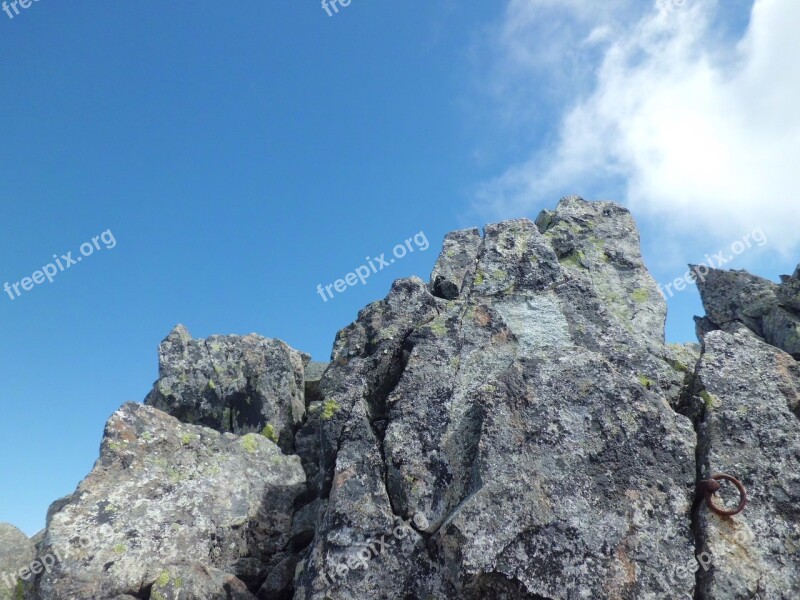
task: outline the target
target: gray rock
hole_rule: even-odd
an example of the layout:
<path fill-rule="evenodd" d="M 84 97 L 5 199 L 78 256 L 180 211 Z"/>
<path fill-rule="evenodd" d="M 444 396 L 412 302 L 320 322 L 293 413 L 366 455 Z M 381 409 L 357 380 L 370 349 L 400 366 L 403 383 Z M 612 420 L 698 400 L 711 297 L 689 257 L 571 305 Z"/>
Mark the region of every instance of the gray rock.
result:
<path fill-rule="evenodd" d="M 159 350 L 159 378 L 144 403 L 160 409 L 187 423 L 203 425 L 220 431 L 241 434 L 254 432 L 262 433 L 279 444 L 284 451 L 291 453 L 294 448 L 294 435 L 305 415 L 304 386 L 304 366 L 311 358 L 293 349 L 282 341 L 250 334 L 245 336 L 212 336 L 207 339 L 193 340 L 183 325 L 177 325 L 161 344 Z"/>
<path fill-rule="evenodd" d="M 257 600 L 241 580 L 228 573 L 212 568 L 201 562 L 194 562 L 190 564 L 173 565 L 161 571 L 158 578 L 151 588 L 150 600 Z"/>
<path fill-rule="evenodd" d="M 473 228 L 451 232 L 444 239 L 443 248 L 431 275 L 430 284 L 430 289 L 433 295 L 449 300 L 455 299 L 461 292 L 465 282 L 471 280 L 481 243 L 481 237 L 478 229 Z"/>
<path fill-rule="evenodd" d="M 800 264 L 791 277 L 787 276 L 782 276 L 782 283 L 778 286 L 777 293 L 778 298 L 782 305 L 787 308 L 794 311 L 800 311 Z"/>
<path fill-rule="evenodd" d="M 42 529 L 29 539 L 34 546 L 37 555 L 40 552 L 46 530 Z"/>
<path fill-rule="evenodd" d="M 744 512 L 734 517 L 719 517 L 701 504 L 698 509 L 699 551 L 706 553 L 701 561 L 709 567 L 699 569 L 700 597 L 709 600 L 788 600 L 800 597 L 800 419 L 800 365 L 789 355 L 760 341 L 741 325 L 734 334 L 717 331 L 706 334 L 704 351 L 698 371 L 698 389 L 702 410 L 699 426 L 699 475 L 704 478 L 721 471 L 739 478 L 749 491 L 750 503 Z M 723 496 L 729 505 L 736 506 L 737 494 Z"/>
<path fill-rule="evenodd" d="M 783 350 L 796 358 L 800 358 L 800 316 L 796 313 L 792 312 L 781 307 L 777 307 L 763 318 L 763 324 L 764 336 L 769 343 Z"/>
<path fill-rule="evenodd" d="M 26 596 L 28 592 L 27 579 L 22 579 L 23 574 L 30 577 L 30 569 L 36 555 L 34 543 L 21 531 L 12 525 L 5 523 L 0 523 L 0 600 L 17 600 Z M 21 569 L 29 569 L 21 574 Z"/>
<path fill-rule="evenodd" d="M 705 273 L 698 273 L 697 283 L 707 315 L 704 320 L 698 321 L 697 334 L 702 340 L 709 331 L 716 329 L 735 333 L 741 323 L 763 340 L 791 354 L 796 358 L 800 358 L 800 314 L 795 309 L 795 289 L 797 282 L 792 278 L 785 278 L 781 285 L 743 271 L 725 271 L 712 269 Z M 699 267 L 691 266 L 695 272 Z"/>
<path fill-rule="evenodd" d="M 702 344 L 664 344 L 665 301 L 642 261 L 637 230 L 629 211 L 615 204 L 568 197 L 535 220 L 519 219 L 448 234 L 428 285 L 416 277 L 395 282 L 385 299 L 369 305 L 336 337 L 330 363 L 316 363 L 281 342 L 254 336 L 216 336 L 196 341 L 179 325 L 160 346 L 160 377 L 146 402 L 166 409 L 183 423 L 149 406 L 127 404 L 110 419 L 97 464 L 75 493 L 52 504 L 41 552 L 63 551 L 63 560 L 22 593 L 34 600 L 99 599 L 380 600 L 686 600 L 796 600 L 800 587 L 800 365 L 781 348 L 794 353 L 800 315 L 792 304 L 798 271 L 778 284 L 743 272 L 697 271 L 707 316 L 695 318 Z M 695 498 L 696 481 L 720 470 L 741 477 L 750 490 L 751 506 L 733 519 L 720 519 Z"/>
<path fill-rule="evenodd" d="M 319 385 L 325 371 L 328 367 L 330 363 L 316 362 L 309 362 L 305 367 L 304 376 L 305 374 L 305 402 L 306 406 L 312 403 L 320 400 Z"/>
<path fill-rule="evenodd" d="M 257 588 L 268 572 L 284 558 L 290 535 L 294 501 L 305 491 L 305 480 L 298 456 L 284 456 L 274 443 L 257 433 L 241 437 L 183 423 L 154 408 L 128 402 L 108 420 L 98 462 L 67 503 L 51 515 L 44 542 L 45 551 L 58 551 L 64 558 L 53 571 L 42 576 L 39 585 L 41 596 L 50 600 L 66 600 L 72 598 L 109 598 L 126 594 L 139 597 L 174 566 L 180 571 L 190 573 L 180 564 L 195 563 L 230 574 Z M 211 589 L 221 579 L 211 571 L 207 578 L 194 579 L 197 589 Z"/>
<path fill-rule="evenodd" d="M 729 324 L 742 323 L 760 337 L 764 337 L 762 322 L 763 318 L 778 306 L 777 284 L 744 271 L 709 269 L 707 273 L 700 275 L 699 266 L 690 265 L 690 269 L 698 274 L 695 278 L 707 316 L 718 328 L 725 330 Z"/>
<path fill-rule="evenodd" d="M 567 599 L 588 597 L 657 599 L 693 593 L 694 580 L 666 581 L 663 573 L 692 560 L 694 542 L 690 529 L 690 507 L 695 478 L 695 436 L 689 419 L 675 412 L 686 375 L 663 342 L 664 301 L 642 263 L 635 226 L 628 211 L 610 203 L 590 204 L 573 196 L 534 223 L 522 219 L 487 226 L 472 281 L 450 303 L 425 296 L 427 290 L 411 279 L 338 335 L 333 364 L 322 381 L 323 403 L 333 401 L 321 434 L 332 460 L 322 460 L 323 472 L 333 465 L 331 483 L 321 489 L 327 502 L 307 560 L 298 566 L 295 599 L 330 598 L 450 598 Z M 386 305 L 398 307 L 388 319 Z M 410 300 L 397 302 L 402 290 Z"/>
<path fill-rule="evenodd" d="M 586 202 L 575 195 L 561 200 L 556 211 L 544 211 L 537 220 L 537 225 L 556 255 L 566 280 L 580 277 L 590 283 L 598 299 L 624 329 L 657 346 L 664 344 L 664 327 L 666 316 L 666 303 L 651 275 L 644 266 L 640 248 L 640 240 L 637 227 L 629 211 L 613 202 Z"/>

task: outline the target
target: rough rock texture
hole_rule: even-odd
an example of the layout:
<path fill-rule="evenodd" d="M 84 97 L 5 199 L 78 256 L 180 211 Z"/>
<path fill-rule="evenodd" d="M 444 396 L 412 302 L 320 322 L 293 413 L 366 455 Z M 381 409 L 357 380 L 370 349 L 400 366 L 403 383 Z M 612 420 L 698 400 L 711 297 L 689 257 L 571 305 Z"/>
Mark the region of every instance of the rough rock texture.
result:
<path fill-rule="evenodd" d="M 298 575 L 296 598 L 533 598 L 661 598 L 693 592 L 694 581 L 664 582 L 661 573 L 692 559 L 694 541 L 690 529 L 690 510 L 695 479 L 695 437 L 689 419 L 675 412 L 685 375 L 669 364 L 676 357 L 663 343 L 664 302 L 641 261 L 636 230 L 629 213 L 616 205 L 569 198 L 537 221 L 517 220 L 486 227 L 473 277 L 450 302 L 435 297 L 416 279 L 398 282 L 385 301 L 371 306 L 338 336 L 332 363 L 322 383 L 322 448 L 335 462 L 322 457 L 321 496 L 327 501 L 308 558 Z M 441 274 L 464 268 L 463 253 L 454 253 L 458 265 L 449 270 L 446 250 L 436 265 Z M 359 565 L 376 538 L 388 546 Z M 409 523 L 402 538 L 394 533 L 401 519 Z"/>
<path fill-rule="evenodd" d="M 19 578 L 20 570 L 26 568 L 30 569 L 36 555 L 34 543 L 22 532 L 11 524 L 0 523 L 0 600 L 9 600 L 19 598 L 27 588 L 26 581 Z"/>
<path fill-rule="evenodd" d="M 478 229 L 466 229 L 449 233 L 445 237 L 441 254 L 433 270 L 430 281 L 430 289 L 433 295 L 449 300 L 456 298 L 461 292 L 465 282 L 469 280 L 475 269 L 477 256 L 481 243 L 481 237 Z"/>
<path fill-rule="evenodd" d="M 262 433 L 275 441 L 287 452 L 293 450 L 295 429 L 302 423 L 305 414 L 304 391 L 304 366 L 311 358 L 293 349 L 280 340 L 269 339 L 253 334 L 245 336 L 212 336 L 207 339 L 193 340 L 183 325 L 177 325 L 161 344 L 159 350 L 159 378 L 144 403 L 157 407 L 187 423 L 200 424 L 220 431 L 240 434 L 254 432 Z"/>
<path fill-rule="evenodd" d="M 783 276 L 781 284 L 741 271 L 727 271 L 712 269 L 703 274 L 698 266 L 690 266 L 697 273 L 696 280 L 707 315 L 706 320 L 698 324 L 698 334 L 704 336 L 708 331 L 719 329 L 726 331 L 735 331 L 742 324 L 768 343 L 782 349 L 796 358 L 800 358 L 800 280 L 798 271 L 792 276 Z"/>
<path fill-rule="evenodd" d="M 149 588 L 168 590 L 177 578 L 189 583 L 180 599 L 224 597 L 225 585 L 245 594 L 248 585 L 257 590 L 267 573 L 284 558 L 291 531 L 294 500 L 305 491 L 305 479 L 298 457 L 284 456 L 274 443 L 257 433 L 240 437 L 186 424 L 154 408 L 128 402 L 108 420 L 98 462 L 70 499 L 50 515 L 43 551 L 58 550 L 66 558 L 38 582 L 42 599 L 65 600 L 75 597 L 104 599 L 126 594 L 141 598 L 162 599 Z M 216 586 L 216 595 L 192 594 L 190 589 L 209 590 Z M 231 583 L 234 576 L 242 581 Z"/>
<path fill-rule="evenodd" d="M 97 464 L 75 493 L 52 504 L 39 552 L 63 549 L 65 560 L 38 581 L 38 593 L 22 592 L 30 600 L 96 599 L 101 600 L 367 600 L 796 600 L 800 595 L 800 375 L 797 343 L 800 269 L 777 284 L 743 272 L 708 271 L 698 283 L 707 314 L 696 319 L 700 344 L 664 344 L 665 302 L 642 261 L 637 230 L 629 211 L 617 205 L 568 197 L 533 221 L 521 219 L 448 234 L 428 285 L 417 277 L 396 281 L 385 299 L 366 306 L 336 337 L 330 363 L 316 363 L 281 342 L 254 336 L 217 336 L 194 341 L 180 325 L 161 343 L 160 376 L 146 402 L 177 416 L 183 423 L 150 406 L 127 404 L 110 419 Z M 743 479 L 752 500 L 744 513 L 731 518 L 716 517 L 695 494 L 696 481 L 722 471 Z M 718 502 L 735 502 L 727 487 Z"/>
<path fill-rule="evenodd" d="M 734 474 L 749 490 L 750 504 L 743 513 L 732 518 L 720 517 L 701 506 L 698 515 L 701 549 L 709 553 L 710 568 L 699 570 L 701 597 L 708 600 L 787 600 L 800 598 L 800 365 L 789 355 L 758 340 L 754 334 L 741 326 L 734 334 L 717 331 L 706 334 L 704 351 L 697 375 L 697 385 L 703 405 L 700 426 L 699 476 L 704 478 L 719 472 Z M 725 496 L 731 505 L 736 506 L 738 494 Z"/>

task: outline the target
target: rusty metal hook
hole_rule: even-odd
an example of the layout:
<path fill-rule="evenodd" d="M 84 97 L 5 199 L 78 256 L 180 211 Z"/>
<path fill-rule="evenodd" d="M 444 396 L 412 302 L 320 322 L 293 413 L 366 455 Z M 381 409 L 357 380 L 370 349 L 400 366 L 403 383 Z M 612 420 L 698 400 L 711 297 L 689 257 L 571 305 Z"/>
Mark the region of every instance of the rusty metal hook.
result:
<path fill-rule="evenodd" d="M 697 486 L 698 492 L 704 494 L 707 505 L 712 511 L 721 516 L 728 517 L 741 513 L 745 508 L 748 502 L 748 498 L 747 493 L 742 483 L 734 477 L 726 474 L 715 474 L 709 479 L 700 481 Z M 739 492 L 740 498 L 739 504 L 735 509 L 729 510 L 720 508 L 714 504 L 712 497 L 721 487 L 720 480 L 725 480 L 735 485 Z"/>

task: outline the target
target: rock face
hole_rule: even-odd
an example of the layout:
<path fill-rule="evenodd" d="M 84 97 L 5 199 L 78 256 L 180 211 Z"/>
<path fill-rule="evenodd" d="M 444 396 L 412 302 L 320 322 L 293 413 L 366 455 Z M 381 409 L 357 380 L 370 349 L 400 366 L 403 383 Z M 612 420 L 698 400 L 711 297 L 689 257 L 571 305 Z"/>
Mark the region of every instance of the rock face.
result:
<path fill-rule="evenodd" d="M 27 599 L 201 600 L 452 600 L 797 600 L 800 596 L 800 377 L 797 340 L 800 269 L 777 284 L 742 272 L 707 271 L 698 283 L 707 313 L 696 325 L 702 344 L 664 344 L 665 303 L 641 258 L 638 232 L 629 211 L 615 204 L 568 197 L 533 221 L 521 219 L 448 234 L 428 284 L 415 277 L 395 282 L 386 298 L 368 306 L 336 336 L 330 363 L 316 363 L 279 341 L 255 336 L 217 336 L 195 341 L 178 325 L 160 345 L 158 379 L 144 406 L 128 403 L 109 420 L 98 463 L 74 494 L 53 504 L 39 552 L 63 551 L 63 560 L 20 593 Z M 750 506 L 735 517 L 717 517 L 696 493 L 697 482 L 720 471 L 739 477 L 750 491 Z M 735 501 L 726 487 L 717 503 Z"/>
<path fill-rule="evenodd" d="M 0 600 L 9 600 L 20 598 L 27 588 L 27 579 L 21 579 L 26 575 L 30 577 L 30 570 L 36 555 L 34 543 L 22 532 L 10 524 L 0 523 Z M 19 574 L 22 569 L 28 569 L 27 573 Z"/>
<path fill-rule="evenodd" d="M 224 589 L 239 590 L 237 598 L 252 598 L 246 584 L 254 587 L 285 558 L 290 537 L 294 501 L 305 491 L 305 479 L 298 457 L 284 456 L 274 443 L 258 433 L 240 437 L 182 423 L 157 409 L 129 402 L 108 420 L 98 462 L 68 501 L 50 516 L 44 541 L 44 551 L 58 551 L 65 558 L 52 572 L 43 575 L 39 583 L 40 597 L 55 600 L 78 598 L 113 598 L 119 595 L 177 600 L 177 588 L 183 589 L 182 599 L 225 598 Z"/>
<path fill-rule="evenodd" d="M 489 226 L 477 248 L 469 232 L 452 235 L 435 267 L 431 294 L 419 279 L 398 282 L 385 300 L 370 306 L 337 338 L 332 363 L 321 385 L 324 397 L 319 417 L 323 451 L 320 496 L 327 502 L 294 598 L 661 598 L 691 593 L 695 581 L 663 582 L 662 573 L 692 560 L 694 543 L 690 528 L 690 510 L 695 479 L 695 437 L 690 420 L 674 411 L 685 375 L 668 363 L 673 354 L 663 343 L 664 303 L 641 261 L 635 227 L 629 213 L 616 205 L 569 198 L 537 221 L 517 220 Z M 386 545 L 376 557 L 375 539 Z M 459 286 L 462 273 L 472 278 Z"/>
<path fill-rule="evenodd" d="M 793 276 L 783 276 L 781 285 L 742 271 L 726 271 L 690 266 L 696 274 L 696 280 L 707 315 L 708 323 L 703 326 L 702 333 L 711 330 L 735 331 L 741 323 L 765 341 L 800 359 L 800 276 L 800 266 Z"/>
<path fill-rule="evenodd" d="M 707 553 L 708 568 L 700 571 L 701 597 L 711 600 L 787 600 L 800 597 L 800 365 L 789 355 L 758 340 L 752 332 L 741 326 L 735 333 L 713 331 L 706 335 L 703 355 L 698 369 L 696 390 L 702 403 L 699 433 L 699 475 L 705 478 L 717 472 L 736 474 L 750 492 L 750 502 L 747 510 L 733 518 L 720 517 L 701 507 L 698 520 L 700 548 Z"/>
<path fill-rule="evenodd" d="M 252 334 L 245 336 L 212 336 L 204 340 L 193 340 L 185 328 L 179 324 L 162 343 L 159 349 L 159 377 L 145 403 L 165 411 L 185 422 L 203 425 L 220 431 L 241 434 L 255 432 L 264 434 L 287 451 L 293 450 L 295 429 L 302 423 L 305 414 L 304 393 L 304 365 L 310 360 L 309 356 L 298 352 L 279 340 L 269 339 Z"/>

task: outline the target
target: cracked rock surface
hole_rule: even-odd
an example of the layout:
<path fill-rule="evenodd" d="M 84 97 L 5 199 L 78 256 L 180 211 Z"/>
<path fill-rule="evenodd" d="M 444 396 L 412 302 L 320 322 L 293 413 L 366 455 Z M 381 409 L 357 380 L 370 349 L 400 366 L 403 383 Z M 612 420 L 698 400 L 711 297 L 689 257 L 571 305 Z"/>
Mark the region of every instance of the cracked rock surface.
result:
<path fill-rule="evenodd" d="M 82 598 L 104 600 L 446 600 L 796 600 L 800 595 L 800 378 L 798 335 L 800 269 L 776 283 L 743 272 L 710 270 L 698 284 L 707 314 L 696 319 L 701 344 L 664 344 L 665 302 L 641 258 L 638 230 L 627 208 L 570 196 L 534 220 L 518 219 L 448 234 L 428 283 L 416 277 L 396 281 L 386 297 L 362 309 L 354 322 L 338 332 L 329 363 L 317 363 L 282 342 L 253 335 L 192 339 L 185 327 L 176 326 L 159 348 L 159 378 L 144 405 L 126 403 L 108 422 L 99 461 L 74 494 L 53 504 L 38 552 L 63 548 L 66 559 L 21 592 L 31 600 Z M 746 511 L 733 517 L 717 517 L 694 492 L 698 481 L 720 471 L 741 478 L 751 495 Z M 735 504 L 736 496 L 725 486 L 716 503 Z"/>
<path fill-rule="evenodd" d="M 254 588 L 281 559 L 289 540 L 294 500 L 305 490 L 305 478 L 298 456 L 284 456 L 278 447 L 264 436 L 252 434 L 241 437 L 183 423 L 154 408 L 128 402 L 107 423 L 99 460 L 77 490 L 49 519 L 42 552 L 56 550 L 65 557 L 52 572 L 43 574 L 38 586 L 42 599 L 109 598 L 125 594 L 156 599 L 177 597 L 165 590 L 176 588 L 178 579 L 186 584 L 181 598 L 208 599 L 216 596 L 189 590 L 206 590 L 217 585 L 216 594 L 222 598 L 225 586 L 248 593 L 247 583 Z"/>
<path fill-rule="evenodd" d="M 287 451 L 293 450 L 295 429 L 302 423 L 305 414 L 304 393 L 304 367 L 311 357 L 293 349 L 282 341 L 251 334 L 246 336 L 213 336 L 195 341 L 183 325 L 177 325 L 159 347 L 159 377 L 145 403 L 165 411 L 185 422 L 207 426 L 222 432 L 241 434 L 261 431 Z"/>
<path fill-rule="evenodd" d="M 720 472 L 734 474 L 749 490 L 749 505 L 743 513 L 732 518 L 721 517 L 700 506 L 699 518 L 701 550 L 708 553 L 709 570 L 699 570 L 701 597 L 710 600 L 788 600 L 800 597 L 800 418 L 800 365 L 788 354 L 759 340 L 751 331 L 741 326 L 734 334 L 716 330 L 707 334 L 697 376 L 703 405 L 700 430 L 699 474 L 703 479 Z M 722 497 L 733 507 L 737 503 L 738 495 L 732 492 Z"/>
<path fill-rule="evenodd" d="M 664 582 L 661 573 L 692 559 L 694 544 L 689 523 L 694 480 L 695 437 L 690 420 L 674 411 L 685 375 L 668 363 L 675 354 L 663 344 L 664 303 L 640 258 L 636 228 L 628 211 L 610 203 L 590 203 L 570 197 L 536 223 L 521 219 L 488 226 L 471 266 L 463 261 L 472 248 L 470 235 L 450 238 L 433 273 L 471 273 L 472 280 L 434 296 L 418 279 L 398 282 L 385 301 L 370 306 L 340 337 L 322 389 L 338 409 L 321 420 L 336 451 L 330 486 L 321 488 L 327 504 L 299 579 L 295 598 L 660 598 L 692 592 L 694 581 Z M 364 565 L 357 563 L 371 540 L 384 536 L 392 542 Z M 393 525 L 411 521 L 413 532 L 394 540 Z"/>

